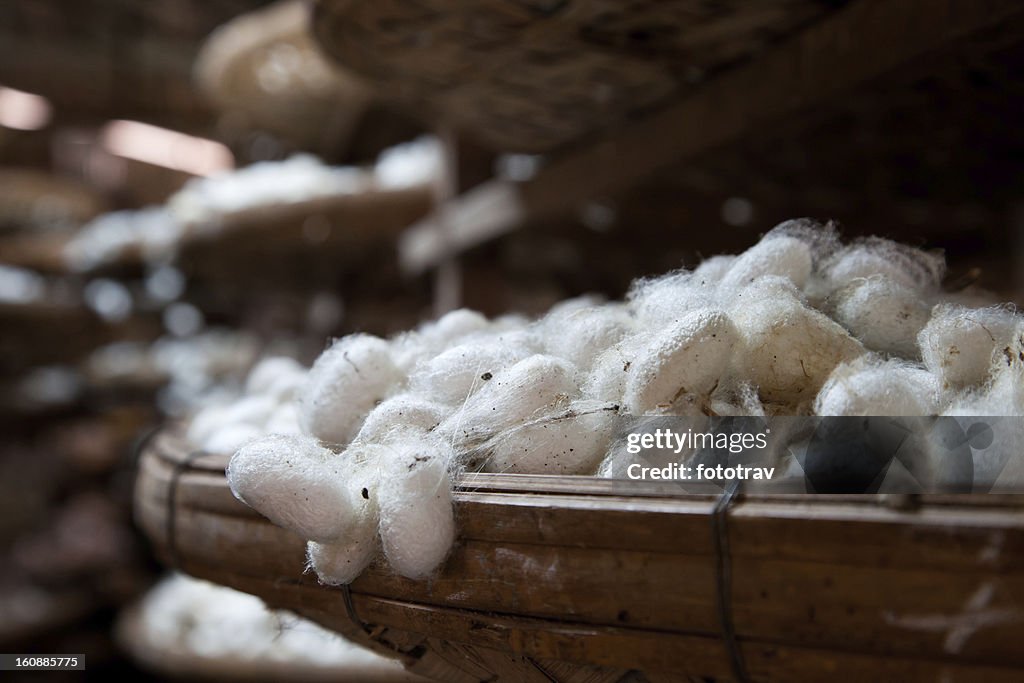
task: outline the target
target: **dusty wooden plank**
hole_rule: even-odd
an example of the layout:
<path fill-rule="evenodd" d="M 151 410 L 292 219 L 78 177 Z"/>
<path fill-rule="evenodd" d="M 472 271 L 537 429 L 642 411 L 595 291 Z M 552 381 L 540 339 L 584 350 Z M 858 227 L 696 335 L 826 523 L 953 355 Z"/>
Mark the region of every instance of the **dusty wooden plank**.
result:
<path fill-rule="evenodd" d="M 752 558 L 735 558 L 733 600 L 737 632 L 745 637 L 889 654 L 962 654 L 969 658 L 1024 664 L 1024 656 L 1017 647 L 1024 611 L 1013 596 L 1024 594 L 1024 577 L 865 567 Z M 426 581 L 412 581 L 396 575 L 380 560 L 352 584 L 353 592 L 430 605 L 610 625 L 712 635 L 718 632 L 713 566 L 709 558 L 667 554 L 473 542 L 460 543 L 440 574 Z M 223 566 L 239 574 L 257 577 L 267 575 L 296 580 L 326 594 L 332 590 L 318 587 L 314 577 L 302 574 L 304 542 L 298 537 L 265 523 L 182 510 L 177 514 L 177 541 L 192 562 Z M 950 651 L 949 635 L 959 622 L 983 637 L 966 639 Z M 948 629 L 920 625 L 922 621 L 949 623 Z M 999 617 L 989 624 L 986 615 Z"/>
<path fill-rule="evenodd" d="M 808 498 L 801 500 L 752 500 L 741 503 L 731 515 L 734 620 L 741 639 L 781 645 L 794 643 L 831 650 L 867 652 L 896 657 L 1024 665 L 1024 654 L 1018 646 L 1024 616 L 1017 596 L 1024 595 L 1024 572 L 1020 572 L 1020 510 L 945 506 L 908 511 Z M 458 506 L 463 536 L 440 574 L 422 582 L 395 576 L 382 560 L 367 570 L 351 587 L 354 595 L 489 615 L 674 634 L 681 637 L 717 637 L 719 629 L 707 500 L 637 499 L 621 497 L 460 492 Z M 266 582 L 292 587 L 279 605 L 323 612 L 322 619 L 347 618 L 342 591 L 319 586 L 314 576 L 304 572 L 304 540 L 263 520 L 230 495 L 221 471 L 186 470 L 177 475 L 173 513 L 168 495 L 176 470 L 171 457 L 157 457 L 153 448 L 143 456 L 135 506 L 140 524 L 166 557 L 207 578 L 260 587 Z M 650 522 L 664 537 L 634 533 Z M 172 515 L 177 553 L 168 552 L 170 521 Z"/>
<path fill-rule="evenodd" d="M 1020 572 L 1024 567 L 1024 511 L 1017 507 L 928 505 L 916 510 L 897 510 L 879 505 L 875 497 L 783 497 L 746 498 L 729 513 L 733 555 L 885 567 L 933 568 L 945 571 Z M 636 550 L 709 556 L 714 552 L 709 525 L 714 498 L 691 496 L 663 499 L 533 493 L 456 493 L 456 504 L 460 539 L 467 540 Z M 177 502 L 185 508 L 254 519 L 263 518 L 232 496 L 220 472 L 188 471 L 178 476 Z M 172 468 L 148 460 L 143 463 L 148 479 L 170 480 Z M 141 491 L 143 497 L 165 500 L 164 484 Z M 569 491 L 574 478 L 562 477 Z M 971 501 L 988 496 L 972 496 Z"/>
<path fill-rule="evenodd" d="M 604 666 L 631 666 L 642 670 L 710 676 L 720 680 L 731 680 L 731 674 L 718 641 L 711 638 L 670 636 L 666 634 L 580 626 L 571 624 L 496 617 L 357 596 L 355 602 L 359 613 L 368 619 L 387 622 L 399 621 L 412 630 L 429 632 L 436 637 L 459 642 L 475 642 L 503 650 L 562 661 L 583 661 Z M 849 652 L 828 651 L 743 641 L 742 650 L 754 680 L 787 681 L 829 680 L 846 681 L 886 680 L 915 681 L 955 680 L 960 681 L 1013 681 L 1019 678 L 1019 671 L 989 664 L 931 661 L 919 658 L 875 657 Z"/>
<path fill-rule="evenodd" d="M 454 250 L 464 250 L 516 228 L 528 220 L 547 217 L 568 211 L 597 196 L 624 189 L 662 168 L 737 139 L 754 130 L 822 105 L 866 82 L 913 62 L 926 63 L 935 54 L 953 50 L 972 35 L 1006 21 L 1019 21 L 1024 7 L 1013 0 L 953 0 L 937 3 L 926 0 L 861 0 L 851 3 L 744 66 L 723 73 L 686 98 L 609 132 L 602 138 L 554 160 L 529 181 L 520 184 L 498 180 L 480 186 L 413 226 L 402 239 L 399 250 L 404 269 L 414 273 L 429 268 Z M 444 223 L 449 242 L 441 243 L 436 236 Z"/>
<path fill-rule="evenodd" d="M 542 620 L 418 604 L 354 593 L 354 604 L 360 619 L 368 623 L 492 649 L 540 658 L 610 667 L 631 667 L 658 672 L 672 672 L 728 678 L 729 672 L 718 637 L 579 624 L 562 619 Z M 826 675 L 837 680 L 979 680 L 1010 681 L 1019 679 L 1019 670 L 998 666 L 992 661 L 957 661 L 926 658 L 921 651 L 901 656 L 881 656 L 854 652 L 846 648 L 829 650 L 742 639 L 743 653 L 756 680 L 820 680 Z M 342 608 L 340 591 L 320 589 L 294 580 L 242 576 L 190 561 L 184 568 L 196 575 L 264 597 L 272 606 L 286 607 L 357 639 L 363 636 L 361 630 L 353 628 Z"/>

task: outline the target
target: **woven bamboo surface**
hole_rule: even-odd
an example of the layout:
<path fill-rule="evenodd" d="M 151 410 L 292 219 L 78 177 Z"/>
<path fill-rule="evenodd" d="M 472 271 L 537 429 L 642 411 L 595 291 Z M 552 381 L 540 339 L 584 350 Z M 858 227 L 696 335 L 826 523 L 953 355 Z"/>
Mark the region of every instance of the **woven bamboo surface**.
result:
<path fill-rule="evenodd" d="M 321 586 L 304 569 L 304 542 L 236 501 L 224 482 L 225 456 L 191 452 L 173 431 L 155 438 L 142 457 L 136 491 L 136 519 L 166 561 L 192 574 L 259 595 L 272 606 L 289 608 L 347 636 L 398 656 L 415 672 L 447 680 L 632 681 L 690 680 L 688 676 L 734 681 L 719 609 L 726 607 L 751 681 L 886 680 L 1018 681 L 1024 669 L 1020 640 L 1024 632 L 1024 502 L 1015 497 L 924 497 L 912 508 L 889 505 L 880 497 L 742 497 L 724 516 L 729 551 L 724 557 L 711 526 L 717 495 L 673 495 L 673 487 L 576 477 L 478 475 L 461 480 L 455 495 L 460 540 L 439 575 L 414 582 L 393 574 L 383 561 L 375 563 L 346 590 Z M 731 590 L 720 590 L 720 561 L 731 567 Z"/>
<path fill-rule="evenodd" d="M 685 0 L 488 0 L 484 2 L 454 3 L 444 0 L 319 0 L 313 30 L 326 51 L 344 66 L 369 78 L 384 96 L 473 131 L 484 143 L 506 151 L 547 152 L 693 89 L 720 70 L 745 59 L 842 3 L 817 0 L 767 0 L 760 2 Z"/>

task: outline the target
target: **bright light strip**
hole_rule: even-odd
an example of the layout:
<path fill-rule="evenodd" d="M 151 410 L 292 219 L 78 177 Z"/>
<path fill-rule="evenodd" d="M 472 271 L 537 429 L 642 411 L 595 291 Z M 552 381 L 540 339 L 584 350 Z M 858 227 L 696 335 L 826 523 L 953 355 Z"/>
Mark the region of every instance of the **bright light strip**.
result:
<path fill-rule="evenodd" d="M 234 159 L 229 149 L 221 143 L 135 121 L 115 120 L 105 125 L 100 136 L 101 144 L 110 152 L 116 155 L 200 176 L 206 176 L 234 168 Z"/>
<path fill-rule="evenodd" d="M 52 117 L 52 107 L 50 103 L 45 97 L 11 88 L 0 86 L 0 126 L 12 129 L 28 131 L 42 129 L 48 125 Z"/>

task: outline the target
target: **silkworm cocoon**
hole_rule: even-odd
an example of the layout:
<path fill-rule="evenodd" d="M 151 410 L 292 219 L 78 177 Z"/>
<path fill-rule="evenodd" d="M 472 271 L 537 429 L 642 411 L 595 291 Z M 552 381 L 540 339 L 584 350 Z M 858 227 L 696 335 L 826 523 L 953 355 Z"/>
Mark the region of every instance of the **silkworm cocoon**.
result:
<path fill-rule="evenodd" d="M 834 295 L 834 318 L 871 350 L 899 355 L 905 358 L 915 358 L 919 355 L 917 336 L 929 319 L 930 309 L 921 299 L 918 293 L 884 276 L 875 276 L 868 278 L 855 280 Z"/>
<path fill-rule="evenodd" d="M 449 349 L 430 359 L 420 363 L 410 376 L 410 387 L 411 391 L 433 401 L 451 405 L 461 404 L 471 395 L 490 381 L 492 377 L 530 355 L 530 350 L 520 344 L 507 344 L 490 341 L 479 343 L 467 342 Z"/>
<path fill-rule="evenodd" d="M 742 339 L 734 355 L 733 372 L 758 386 L 762 401 L 794 405 L 814 397 L 835 367 L 864 353 L 864 348 L 839 325 L 819 312 L 807 307 L 785 286 L 770 278 L 765 278 L 745 289 L 735 300 L 730 313 Z"/>
<path fill-rule="evenodd" d="M 966 391 L 957 397 L 946 414 L 960 416 L 1013 416 L 1024 415 L 1024 324 L 1016 328 L 1007 343 L 996 348 L 993 353 L 990 373 L 992 378 L 990 382 L 979 389 Z"/>
<path fill-rule="evenodd" d="M 362 425 L 355 439 L 356 443 L 378 443 L 383 441 L 393 432 L 411 429 L 425 433 L 434 430 L 451 410 L 451 409 L 413 394 L 403 394 L 387 399 L 371 411 Z"/>
<path fill-rule="evenodd" d="M 307 370 L 296 360 L 286 357 L 270 357 L 262 360 L 253 367 L 248 376 L 246 383 L 246 393 L 252 395 L 268 395 L 282 401 L 291 399 L 305 380 Z"/>
<path fill-rule="evenodd" d="M 278 407 L 278 403 L 274 398 L 267 396 L 248 396 L 228 405 L 214 405 L 203 409 L 193 417 L 187 432 L 187 437 L 190 442 L 199 445 L 206 444 L 213 434 L 229 425 L 262 427 Z"/>
<path fill-rule="evenodd" d="M 190 443 L 198 446 L 202 444 L 218 430 L 225 422 L 224 417 L 230 406 L 222 405 L 211 405 L 202 409 L 193 416 L 187 428 L 186 437 Z"/>
<path fill-rule="evenodd" d="M 658 328 L 694 310 L 714 305 L 716 294 L 715 284 L 695 277 L 693 273 L 685 271 L 676 271 L 660 277 L 634 281 L 627 296 L 629 309 L 634 314 L 638 329 L 651 328 Z"/>
<path fill-rule="evenodd" d="M 615 404 L 621 406 L 623 403 L 629 372 L 635 352 L 631 349 L 635 344 L 633 338 L 627 338 L 618 344 L 604 351 L 598 356 L 589 372 L 584 378 L 582 394 L 584 398 Z"/>
<path fill-rule="evenodd" d="M 659 407 L 671 406 L 682 394 L 704 395 L 712 389 L 729 365 L 733 348 L 738 338 L 738 332 L 729 317 L 721 311 L 707 309 L 689 313 L 656 334 L 638 354 L 628 373 L 624 401 L 627 411 L 639 415 Z"/>
<path fill-rule="evenodd" d="M 353 438 L 365 417 L 375 405 L 397 389 L 405 378 L 393 362 L 388 344 L 379 338 L 358 333 L 339 340 L 318 358 L 311 369 L 299 396 L 300 422 L 305 433 L 329 444 L 345 445 Z"/>
<path fill-rule="evenodd" d="M 302 434 L 302 430 L 299 421 L 297 406 L 293 403 L 287 403 L 278 407 L 268 420 L 265 426 L 265 432 L 268 434 L 273 434 L 293 436 L 298 436 Z"/>
<path fill-rule="evenodd" d="M 467 309 L 458 309 L 442 315 L 437 321 L 428 323 L 421 328 L 420 332 L 429 347 L 436 348 L 443 348 L 470 334 L 487 330 L 490 324 L 485 316 L 478 312 Z"/>
<path fill-rule="evenodd" d="M 931 318 L 917 337 L 924 365 L 939 377 L 944 387 L 956 389 L 980 384 L 987 380 L 994 352 L 1005 347 L 1011 342 L 1017 321 L 1013 313 L 1000 308 L 972 309 L 942 304 L 933 309 Z"/>
<path fill-rule="evenodd" d="M 693 279 L 701 285 L 717 285 L 729 271 L 736 261 L 738 257 L 731 255 L 718 255 L 703 260 L 692 273 Z"/>
<path fill-rule="evenodd" d="M 591 401 L 577 401 L 564 411 L 542 417 L 522 425 L 518 425 L 495 436 L 481 447 L 481 451 L 486 453 L 484 467 L 485 471 L 498 472 L 576 475 L 593 473 L 606 453 L 614 429 L 617 412 L 614 407 L 604 403 Z"/>
<path fill-rule="evenodd" d="M 355 466 L 351 459 L 340 456 L 304 437 L 291 437 L 274 435 L 250 442 L 238 450 L 231 459 L 226 473 L 228 482 L 235 496 L 280 526 L 293 531 L 303 538 L 324 542 L 336 540 L 346 533 L 354 519 L 354 504 L 347 485 L 354 475 Z"/>
<path fill-rule="evenodd" d="M 804 217 L 783 221 L 770 230 L 763 239 L 769 239 L 777 237 L 786 237 L 798 239 L 809 247 L 813 261 L 816 266 L 834 253 L 840 247 L 840 240 L 834 223 L 830 221 L 824 224 L 812 218 Z"/>
<path fill-rule="evenodd" d="M 492 320 L 492 328 L 497 332 L 503 332 L 526 328 L 530 323 L 530 319 L 524 315 L 516 313 L 509 313 L 498 316 Z"/>
<path fill-rule="evenodd" d="M 916 292 L 929 292 L 937 288 L 945 271 L 945 261 L 941 255 L 927 252 L 881 238 L 871 237 L 860 241 L 837 252 L 825 267 L 825 276 L 833 290 L 846 286 L 856 279 L 882 275 Z"/>
<path fill-rule="evenodd" d="M 757 244 L 739 256 L 719 283 L 722 288 L 733 289 L 743 287 L 763 276 L 774 275 L 787 278 L 797 286 L 802 288 L 812 272 L 813 262 L 811 249 L 808 244 L 801 240 L 790 236 L 769 234 Z"/>
<path fill-rule="evenodd" d="M 828 379 L 815 400 L 815 413 L 824 416 L 931 416 L 939 413 L 941 394 L 939 383 L 936 377 L 926 370 L 893 360 L 886 362 L 866 355 L 851 362 L 838 365 Z"/>
<path fill-rule="evenodd" d="M 604 305 L 606 302 L 602 297 L 592 294 L 588 294 L 567 299 L 557 303 L 550 307 L 545 316 L 545 319 L 563 318 L 583 310 L 587 310 Z"/>
<path fill-rule="evenodd" d="M 624 307 L 609 304 L 599 307 L 579 308 L 560 315 L 548 315 L 539 325 L 547 353 L 566 359 L 581 368 L 589 368 L 598 354 L 620 341 L 633 327 L 633 321 Z"/>
<path fill-rule="evenodd" d="M 352 510 L 349 524 L 337 540 L 325 544 L 312 541 L 307 544 L 307 560 L 309 565 L 317 574 L 321 582 L 331 585 L 346 584 L 352 581 L 372 562 L 380 547 L 378 540 L 379 515 L 379 477 L 378 462 L 382 457 L 382 450 L 378 445 L 351 449 L 345 454 L 355 465 L 348 488 Z"/>
<path fill-rule="evenodd" d="M 578 396 L 579 391 L 574 379 L 576 372 L 574 367 L 565 360 L 546 355 L 533 355 L 496 374 L 447 419 L 437 430 L 460 448 L 487 438 L 503 430 L 565 406 Z"/>
<path fill-rule="evenodd" d="M 422 578 L 432 573 L 442 564 L 450 549 L 455 537 L 455 526 L 451 495 L 451 481 L 448 470 L 453 454 L 449 446 L 438 438 L 406 438 L 394 443 L 381 466 L 378 501 L 380 516 L 379 530 L 384 553 L 391 567 L 400 574 L 409 578 Z"/>
<path fill-rule="evenodd" d="M 375 528 L 370 536 L 354 535 L 344 540 L 331 543 L 319 543 L 312 541 L 307 543 L 307 563 L 315 572 L 321 583 L 329 585 L 349 584 L 365 570 L 376 556 L 379 546 Z"/>
<path fill-rule="evenodd" d="M 225 424 L 207 436 L 200 444 L 201 449 L 209 453 L 226 454 L 233 453 L 246 444 L 263 436 L 262 430 L 248 424 Z"/>

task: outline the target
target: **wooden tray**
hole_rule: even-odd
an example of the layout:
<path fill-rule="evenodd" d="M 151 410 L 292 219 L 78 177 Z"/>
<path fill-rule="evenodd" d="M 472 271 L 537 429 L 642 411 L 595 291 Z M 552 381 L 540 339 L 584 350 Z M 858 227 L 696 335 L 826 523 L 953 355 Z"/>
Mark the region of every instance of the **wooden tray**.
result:
<path fill-rule="evenodd" d="M 428 213 L 434 203 L 433 191 L 428 185 L 392 190 L 370 190 L 355 194 L 316 198 L 294 203 L 282 203 L 238 211 L 224 216 L 212 231 L 200 223 L 189 224 L 177 258 L 178 265 L 190 277 L 233 284 L 256 282 L 293 283 L 309 280 L 330 280 L 346 269 L 365 268 L 368 263 L 380 264 L 379 254 L 392 254 L 398 235 L 410 225 Z"/>
<path fill-rule="evenodd" d="M 1024 500 L 1010 496 L 924 496 L 911 507 L 890 505 L 884 496 L 743 496 L 721 511 L 721 496 L 673 494 L 673 487 L 581 477 L 477 475 L 460 479 L 455 497 L 460 540 L 439 575 L 417 582 L 394 575 L 382 561 L 374 564 L 347 589 L 320 586 L 304 569 L 304 542 L 234 499 L 223 476 L 227 456 L 192 452 L 173 430 L 156 437 L 142 454 L 135 498 L 137 521 L 167 562 L 197 576 L 258 595 L 272 606 L 290 609 L 360 642 L 397 656 L 414 672 L 451 681 L 591 681 L 736 680 L 728 643 L 732 635 L 750 680 L 1020 681 L 1024 673 Z"/>

